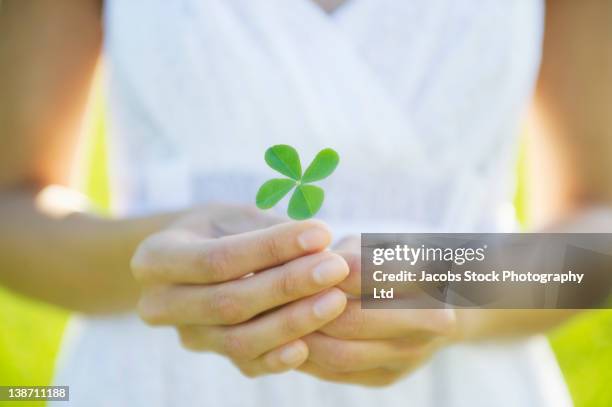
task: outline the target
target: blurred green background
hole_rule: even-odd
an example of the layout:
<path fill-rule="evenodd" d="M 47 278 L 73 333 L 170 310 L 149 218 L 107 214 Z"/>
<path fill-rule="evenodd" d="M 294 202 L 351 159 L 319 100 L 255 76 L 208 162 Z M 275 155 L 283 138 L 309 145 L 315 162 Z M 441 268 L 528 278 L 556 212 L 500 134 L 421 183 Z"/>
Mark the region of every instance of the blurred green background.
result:
<path fill-rule="evenodd" d="M 65 311 L 12 294 L 0 287 L 0 385 L 44 385 L 50 383 L 57 353 L 68 315 Z M 576 405 L 601 407 L 612 406 L 612 311 L 588 311 L 548 336 L 556 354 Z M 92 119 L 88 136 L 86 158 L 82 168 L 86 176 L 82 188 L 97 206 L 104 210 L 109 208 L 109 197 L 105 140 L 105 128 L 103 96 L 98 85 L 96 91 L 92 100 Z M 526 175 L 526 167 L 520 158 L 518 169 L 519 182 L 515 203 L 517 214 L 524 224 L 527 218 L 524 207 L 524 188 Z M 44 403 L 6 403 L 1 405 L 37 406 Z"/>

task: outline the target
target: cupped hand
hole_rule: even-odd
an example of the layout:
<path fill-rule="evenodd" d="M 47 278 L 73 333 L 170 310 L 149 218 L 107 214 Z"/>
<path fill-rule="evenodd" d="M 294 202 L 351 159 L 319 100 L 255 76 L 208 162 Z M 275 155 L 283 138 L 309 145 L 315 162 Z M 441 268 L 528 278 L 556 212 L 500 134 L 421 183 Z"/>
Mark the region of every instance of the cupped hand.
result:
<path fill-rule="evenodd" d="M 382 386 L 392 384 L 420 366 L 426 361 L 439 349 L 453 340 L 456 330 L 456 320 L 454 310 L 446 309 L 362 309 L 360 301 L 360 248 L 358 239 L 349 239 L 344 241 L 336 248 L 336 252 L 344 257 L 350 268 L 350 274 L 339 286 L 349 297 L 346 308 L 340 316 L 314 333 L 310 334 L 303 338 L 309 349 L 308 360 L 300 366 L 299 370 L 328 381 L 351 383 L 372 386 Z"/>
<path fill-rule="evenodd" d="M 340 315 L 346 305 L 346 295 L 335 286 L 347 277 L 349 270 L 342 256 L 324 250 L 332 240 L 326 224 L 315 221 L 277 223 L 265 218 L 250 209 L 215 206 L 186 216 L 169 228 L 147 238 L 138 248 L 132 259 L 133 274 L 142 287 L 138 310 L 142 319 L 152 325 L 172 325 L 177 327 L 182 343 L 186 348 L 197 351 L 211 351 L 227 356 L 248 376 L 280 372 L 300 366 L 308 358 L 308 348 L 301 338 L 319 329 Z"/>

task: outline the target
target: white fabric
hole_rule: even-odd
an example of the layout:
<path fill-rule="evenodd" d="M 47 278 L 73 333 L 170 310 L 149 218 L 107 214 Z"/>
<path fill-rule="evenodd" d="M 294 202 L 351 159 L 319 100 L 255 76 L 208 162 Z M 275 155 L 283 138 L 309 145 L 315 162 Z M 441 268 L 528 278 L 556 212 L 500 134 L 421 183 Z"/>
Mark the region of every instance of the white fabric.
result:
<path fill-rule="evenodd" d="M 296 146 L 306 164 L 320 148 L 331 146 L 341 153 L 341 163 L 336 173 L 324 183 L 327 198 L 320 216 L 334 227 L 336 234 L 381 231 L 405 232 L 419 230 L 468 231 L 499 231 L 499 213 L 505 213 L 511 191 L 517 124 L 532 89 L 539 62 L 544 10 L 540 0 L 350 0 L 330 17 L 309 0 L 106 0 L 106 56 L 111 117 L 111 152 L 116 212 L 129 217 L 208 201 L 251 202 L 259 185 L 274 174 L 263 163 L 263 151 L 272 144 L 287 143 Z M 173 329 L 145 327 L 133 314 L 103 319 L 81 318 L 72 320 L 55 381 L 70 385 L 73 404 L 87 406 L 400 406 L 569 406 L 570 402 L 554 358 L 543 338 L 503 344 L 456 346 L 443 351 L 416 373 L 388 388 L 378 389 L 326 383 L 298 373 L 255 379 L 246 379 L 223 357 L 183 351 Z"/>

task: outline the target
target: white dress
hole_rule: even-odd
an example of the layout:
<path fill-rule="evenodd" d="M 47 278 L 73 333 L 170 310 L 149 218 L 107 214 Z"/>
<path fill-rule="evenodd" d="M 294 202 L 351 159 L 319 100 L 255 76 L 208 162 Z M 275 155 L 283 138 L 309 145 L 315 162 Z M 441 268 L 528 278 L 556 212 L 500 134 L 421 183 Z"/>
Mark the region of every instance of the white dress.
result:
<path fill-rule="evenodd" d="M 105 7 L 105 56 L 110 114 L 113 195 L 117 215 L 130 216 L 186 207 L 206 200 L 251 203 L 260 184 L 275 174 L 264 165 L 263 154 L 268 146 L 279 143 L 293 144 L 303 155 L 304 166 L 320 148 L 334 147 L 342 157 L 337 172 L 323 183 L 327 198 L 319 217 L 331 223 L 336 235 L 373 231 L 496 231 L 508 224 L 518 123 L 532 92 L 539 63 L 544 10 L 540 0 L 350 0 L 330 17 L 309 0 L 107 0 Z M 224 357 L 183 351 L 173 328 L 148 328 L 132 314 L 101 318 L 74 317 L 67 332 L 54 382 L 70 386 L 72 405 L 85 406 L 402 406 L 565 406 L 571 403 L 552 352 L 543 338 L 506 343 L 455 346 L 442 351 L 416 373 L 390 387 L 378 389 L 328 383 L 296 372 L 255 379 L 244 378 Z"/>

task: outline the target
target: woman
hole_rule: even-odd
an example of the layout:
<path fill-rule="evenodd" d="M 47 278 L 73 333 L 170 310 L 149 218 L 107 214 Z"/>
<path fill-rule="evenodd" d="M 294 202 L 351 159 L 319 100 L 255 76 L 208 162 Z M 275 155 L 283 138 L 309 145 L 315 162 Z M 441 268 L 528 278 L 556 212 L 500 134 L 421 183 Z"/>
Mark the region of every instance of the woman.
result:
<path fill-rule="evenodd" d="M 26 294 L 88 314 L 73 321 L 65 341 L 55 382 L 70 385 L 74 405 L 276 405 L 559 406 L 571 404 L 553 357 L 544 340 L 527 338 L 562 322 L 569 313 L 547 311 L 361 310 L 358 301 L 345 295 L 358 292 L 358 248 L 351 236 L 366 231 L 500 231 L 510 194 L 518 124 L 535 88 L 539 134 L 547 145 L 538 158 L 557 164 L 542 174 L 548 186 L 544 223 L 580 218 L 592 206 L 611 202 L 609 123 L 604 107 L 610 105 L 608 71 L 601 65 L 610 46 L 608 1 L 551 0 L 546 5 L 533 0 L 399 2 L 394 0 L 198 1 L 4 0 L 0 28 L 0 84 L 3 91 L 0 120 L 4 143 L 1 164 L 1 277 L 4 284 Z M 115 220 L 76 214 L 56 218 L 36 205 L 36 193 L 50 184 L 67 184 L 80 116 L 103 40 L 111 131 L 110 147 Z M 247 207 L 261 183 L 270 176 L 261 159 L 266 148 L 279 142 L 295 145 L 306 160 L 328 145 L 340 151 L 342 164 L 326 185 L 327 201 L 317 221 L 291 223 Z M 510 336 L 526 338 L 503 342 L 479 341 Z M 592 216 L 608 220 L 607 209 Z M 135 304 L 144 323 L 132 313 Z"/>

